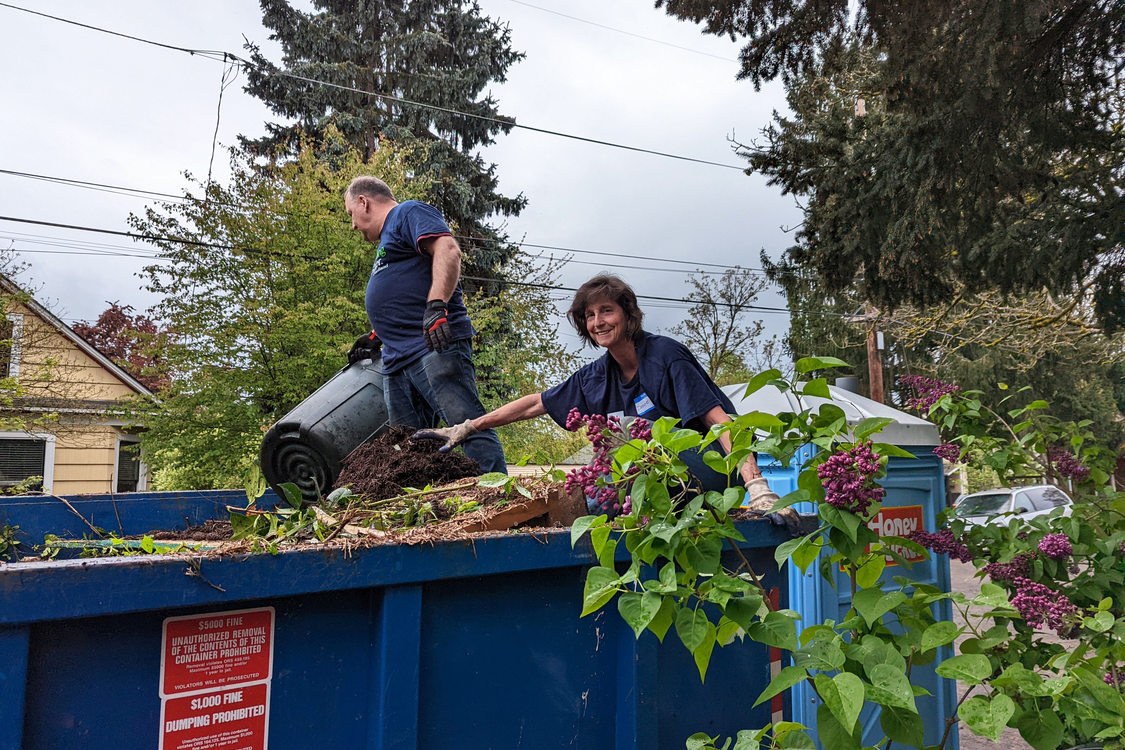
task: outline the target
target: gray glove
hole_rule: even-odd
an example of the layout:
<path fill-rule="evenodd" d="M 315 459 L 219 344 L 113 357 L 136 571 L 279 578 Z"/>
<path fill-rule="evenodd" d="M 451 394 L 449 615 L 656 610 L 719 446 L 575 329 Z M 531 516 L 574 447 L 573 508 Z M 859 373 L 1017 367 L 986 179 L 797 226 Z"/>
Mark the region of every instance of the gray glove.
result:
<path fill-rule="evenodd" d="M 775 503 L 779 500 L 779 496 L 769 488 L 767 480 L 762 476 L 746 482 L 747 499 L 744 507 L 759 514 L 765 514 L 771 512 Z"/>
<path fill-rule="evenodd" d="M 779 496 L 769 488 L 767 481 L 763 476 L 749 481 L 745 485 L 747 493 L 745 507 L 757 515 L 767 517 L 774 525 L 783 526 L 794 536 L 800 534 L 800 517 L 792 507 L 787 507 L 772 513 L 773 506 L 779 501 Z"/>
<path fill-rule="evenodd" d="M 471 419 L 453 426 L 419 430 L 413 434 L 412 440 L 432 439 L 445 441 L 439 449 L 440 452 L 445 452 L 460 444 L 469 437 L 478 432 Z"/>

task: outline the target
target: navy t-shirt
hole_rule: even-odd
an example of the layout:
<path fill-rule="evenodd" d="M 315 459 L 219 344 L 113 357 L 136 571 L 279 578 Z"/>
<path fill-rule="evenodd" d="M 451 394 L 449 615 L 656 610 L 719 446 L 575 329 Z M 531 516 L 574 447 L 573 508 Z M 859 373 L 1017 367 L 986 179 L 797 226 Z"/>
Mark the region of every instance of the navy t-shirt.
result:
<path fill-rule="evenodd" d="M 607 353 L 599 359 L 583 367 L 565 381 L 541 394 L 548 415 L 560 426 L 564 426 L 570 409 L 576 407 L 584 414 L 639 416 L 651 421 L 664 416 L 679 418 L 682 426 L 705 432 L 706 428 L 701 417 L 718 405 L 727 414 L 734 414 L 733 404 L 711 379 L 696 359 L 684 345 L 674 339 L 642 332 L 636 343 L 638 370 L 633 379 L 626 382 L 616 361 Z"/>
<path fill-rule="evenodd" d="M 432 258 L 422 250 L 419 244 L 422 240 L 452 234 L 437 208 L 418 201 L 408 200 L 394 207 L 385 218 L 373 267 L 366 291 L 365 304 L 371 326 L 383 343 L 383 366 L 386 373 L 391 374 L 410 364 L 427 352 L 422 330 L 422 322 L 432 283 Z M 474 334 L 458 284 L 447 304 L 448 318 L 454 340 L 471 338 Z"/>

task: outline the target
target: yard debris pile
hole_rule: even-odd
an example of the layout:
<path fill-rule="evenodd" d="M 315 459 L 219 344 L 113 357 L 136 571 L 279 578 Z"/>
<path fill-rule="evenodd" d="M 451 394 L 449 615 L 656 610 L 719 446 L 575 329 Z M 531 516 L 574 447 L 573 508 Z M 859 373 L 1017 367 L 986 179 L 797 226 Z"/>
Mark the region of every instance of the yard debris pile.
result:
<path fill-rule="evenodd" d="M 298 489 L 292 485 L 276 488 L 282 499 L 272 508 L 227 506 L 230 520 L 210 520 L 200 526 L 173 531 L 161 530 L 122 539 L 111 535 L 101 539 L 49 540 L 45 546 L 48 556 L 66 550 L 86 556 L 176 553 L 214 557 L 330 545 L 347 549 L 382 544 L 424 544 L 473 538 L 482 533 L 571 525 L 574 519 L 586 513 L 584 500 L 566 495 L 559 474 L 517 477 L 494 473 L 480 476 L 478 464 L 458 452 L 438 452 L 439 441 L 411 441 L 412 429 L 391 429 L 356 449 L 345 462 L 336 489 L 313 506 L 305 504 Z"/>
<path fill-rule="evenodd" d="M 370 500 L 384 499 L 402 494 L 404 488 L 422 488 L 428 485 L 438 485 L 469 477 L 480 476 L 480 469 L 476 462 L 458 452 L 439 452 L 440 441 L 432 440 L 413 441 L 409 438 L 415 430 L 402 427 L 393 427 L 358 447 L 345 460 L 335 488 L 348 488 L 356 495 L 361 495 Z"/>

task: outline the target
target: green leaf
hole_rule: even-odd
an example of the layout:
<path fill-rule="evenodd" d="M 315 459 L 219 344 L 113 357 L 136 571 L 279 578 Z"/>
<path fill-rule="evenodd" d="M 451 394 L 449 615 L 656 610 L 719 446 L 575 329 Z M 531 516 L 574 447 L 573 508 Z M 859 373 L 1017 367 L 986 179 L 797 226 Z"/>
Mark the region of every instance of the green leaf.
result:
<path fill-rule="evenodd" d="M 1086 628 L 1095 632 L 1105 632 L 1114 626 L 1115 619 L 1113 614 L 1107 611 L 1098 611 L 1094 617 L 1088 617 L 1084 618 L 1083 623 Z"/>
<path fill-rule="evenodd" d="M 927 651 L 945 645 L 954 641 L 956 637 L 960 634 L 961 628 L 954 623 L 949 621 L 941 621 L 934 623 L 925 629 L 921 637 L 920 648 L 921 651 Z"/>
<path fill-rule="evenodd" d="M 861 741 L 859 737 L 859 730 L 848 731 L 841 725 L 827 705 L 822 703 L 817 709 L 817 731 L 818 737 L 823 746 L 832 750 L 861 750 Z"/>
<path fill-rule="evenodd" d="M 880 723 L 883 730 L 890 739 L 901 744 L 921 748 L 924 742 L 924 722 L 918 713 L 904 709 L 885 705 L 880 713 Z"/>
<path fill-rule="evenodd" d="M 832 397 L 825 378 L 816 378 L 805 383 L 802 388 L 802 394 L 804 395 L 822 398 L 831 399 Z"/>
<path fill-rule="evenodd" d="M 1107 685 L 1102 678 L 1083 666 L 1074 668 L 1071 673 L 1076 677 L 1083 688 L 1091 693 L 1095 699 L 1103 706 L 1119 716 L 1125 716 L 1125 699 L 1119 691 Z"/>
<path fill-rule="evenodd" d="M 708 623 L 703 642 L 691 651 L 700 676 L 701 682 L 704 681 L 710 659 L 716 644 L 717 630 L 713 624 Z"/>
<path fill-rule="evenodd" d="M 1037 750 L 1054 750 L 1062 744 L 1064 728 L 1058 714 L 1051 710 L 1043 711 L 1033 705 L 1029 709 L 1021 714 L 1014 723 L 1020 734 L 1027 743 Z"/>
<path fill-rule="evenodd" d="M 992 674 L 993 669 L 988 657 L 981 654 L 962 654 L 945 660 L 937 666 L 935 671 L 938 675 L 963 682 L 969 685 L 981 684 Z"/>
<path fill-rule="evenodd" d="M 482 475 L 477 482 L 477 486 L 489 488 L 501 487 L 507 484 L 511 478 L 506 474 L 498 472 L 490 472 Z"/>
<path fill-rule="evenodd" d="M 748 384 L 743 396 L 745 398 L 763 387 L 772 380 L 782 377 L 781 371 L 776 369 L 770 369 L 757 374 L 753 377 Z"/>
<path fill-rule="evenodd" d="M 583 617 L 601 608 L 615 595 L 620 577 L 614 569 L 600 566 L 588 569 L 583 596 L 583 608 L 581 613 Z"/>
<path fill-rule="evenodd" d="M 793 653 L 794 664 L 808 670 L 813 670 L 825 672 L 833 671 L 843 667 L 845 660 L 844 652 L 836 641 L 820 637 Z"/>
<path fill-rule="evenodd" d="M 877 621 L 884 615 L 907 600 L 907 596 L 901 591 L 885 593 L 878 587 L 857 592 L 853 599 L 853 605 L 858 613 L 862 616 L 870 627 Z"/>
<path fill-rule="evenodd" d="M 853 513 L 841 510 L 826 503 L 821 503 L 818 510 L 821 517 L 824 521 L 846 533 L 853 543 L 857 541 L 857 533 L 861 523 L 861 519 Z"/>
<path fill-rule="evenodd" d="M 279 485 L 284 499 L 291 507 L 299 509 L 303 503 L 303 497 L 301 492 L 297 485 L 290 482 Z"/>
<path fill-rule="evenodd" d="M 789 666 L 782 669 L 771 681 L 758 697 L 752 707 L 757 706 L 804 680 L 808 678 L 808 673 L 802 668 L 794 666 Z"/>
<path fill-rule="evenodd" d="M 519 494 L 529 499 L 533 499 L 533 496 L 530 490 L 525 487 L 517 481 L 513 483 L 514 487 Z"/>
<path fill-rule="evenodd" d="M 747 631 L 748 635 L 754 640 L 767 645 L 774 646 L 790 651 L 795 651 L 798 647 L 798 643 L 795 620 L 780 612 L 775 611 L 767 614 L 765 618 L 751 624 Z"/>
<path fill-rule="evenodd" d="M 660 609 L 663 599 L 660 595 L 652 592 L 639 593 L 635 592 L 627 592 L 620 595 L 618 602 L 618 609 L 623 619 L 634 631 L 637 638 L 647 628 Z"/>
<path fill-rule="evenodd" d="M 894 422 L 894 418 L 882 417 L 869 417 L 862 420 L 853 430 L 857 442 L 866 440 L 871 436 L 879 432 L 885 427 Z"/>
<path fill-rule="evenodd" d="M 737 598 L 731 598 L 723 608 L 724 615 L 738 624 L 744 631 L 748 631 L 757 614 L 761 607 L 762 601 L 761 595 L 756 593 Z"/>
<path fill-rule="evenodd" d="M 883 554 L 875 554 L 870 559 L 857 569 L 855 578 L 857 584 L 860 588 L 867 589 L 877 585 L 885 569 L 886 562 Z"/>
<path fill-rule="evenodd" d="M 981 585 L 980 594 L 969 601 L 973 604 L 984 607 L 1006 607 L 1010 606 L 1009 600 L 1005 591 L 1001 586 L 991 583 L 986 582 Z"/>
<path fill-rule="evenodd" d="M 795 369 L 798 374 L 803 374 L 815 370 L 842 367 L 849 367 L 848 363 L 834 357 L 825 356 L 823 357 L 805 357 L 800 359 L 796 362 Z"/>
<path fill-rule="evenodd" d="M 773 509 L 775 511 L 788 507 L 800 502 L 807 502 L 811 501 L 811 494 L 805 489 L 798 489 L 783 496 L 774 504 Z"/>
<path fill-rule="evenodd" d="M 970 698 L 962 704 L 958 712 L 959 716 L 974 733 L 984 736 L 996 742 L 1008 721 L 1013 715 L 1015 711 L 1015 705 L 1011 698 L 1001 693 L 995 695 L 990 699 L 983 696 L 975 696 Z"/>
<path fill-rule="evenodd" d="M 913 459 L 917 457 L 908 451 L 898 446 L 886 443 L 875 442 L 872 446 L 873 451 L 880 456 L 887 456 Z"/>
<path fill-rule="evenodd" d="M 712 626 L 702 608 L 693 609 L 689 608 L 682 608 L 677 614 L 675 620 L 675 626 L 677 634 L 684 645 L 689 651 L 694 652 L 696 648 L 702 644 L 708 634 L 708 629 Z"/>
<path fill-rule="evenodd" d="M 145 552 L 150 554 L 153 553 L 154 547 L 154 538 L 148 535 L 143 535 L 141 542 L 141 549 Z"/>
<path fill-rule="evenodd" d="M 884 663 L 875 665 L 865 670 L 870 684 L 867 694 L 868 699 L 885 706 L 889 706 L 906 710 L 917 712 L 912 688 L 903 668 Z"/>
<path fill-rule="evenodd" d="M 830 678 L 824 673 L 817 673 L 814 679 L 818 694 L 845 731 L 850 732 L 854 729 L 864 702 L 865 691 L 863 682 L 855 675 L 848 672 L 843 672 Z"/>
<path fill-rule="evenodd" d="M 596 516 L 593 515 L 581 517 L 575 520 L 571 528 L 571 544 L 573 548 L 581 537 L 586 531 L 592 527 L 599 526 L 606 523 L 607 517 L 605 514 Z"/>
<path fill-rule="evenodd" d="M 674 622 L 675 612 L 675 607 L 671 598 L 667 598 L 661 597 L 660 607 L 648 625 L 648 629 L 655 634 L 659 641 L 662 642 L 667 632 Z"/>
<path fill-rule="evenodd" d="M 604 525 L 593 528 L 590 532 L 591 543 L 596 556 L 601 556 L 602 549 L 609 537 L 611 529 L 608 525 Z"/>

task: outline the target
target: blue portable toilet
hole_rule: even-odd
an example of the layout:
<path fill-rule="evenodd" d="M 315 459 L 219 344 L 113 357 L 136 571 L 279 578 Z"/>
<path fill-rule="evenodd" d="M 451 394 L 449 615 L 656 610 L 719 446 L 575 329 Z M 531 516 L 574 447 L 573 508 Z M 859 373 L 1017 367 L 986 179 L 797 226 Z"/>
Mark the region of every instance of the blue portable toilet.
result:
<path fill-rule="evenodd" d="M 871 439 L 901 447 L 916 456 L 910 459 L 891 457 L 882 486 L 887 490 L 882 509 L 869 524 L 878 535 L 907 536 L 915 529 L 936 530 L 936 516 L 946 507 L 943 462 L 931 449 L 941 442 L 937 426 L 916 416 L 834 386 L 829 386 L 832 403 L 843 410 L 851 427 L 870 417 L 885 417 L 894 420 Z M 801 614 L 803 627 L 830 619 L 841 621 L 851 605 L 850 585 L 844 573 L 836 569 L 834 586 L 824 579 L 816 561 L 803 573 L 794 565 L 788 566 L 790 607 Z M 954 655 L 949 646 L 940 650 L 936 662 L 912 669 L 911 684 L 925 688 L 931 695 L 917 697 L 917 705 L 926 726 L 925 745 L 938 745 L 947 719 L 956 712 L 956 686 L 954 681 L 938 677 L 934 670 L 939 662 Z M 755 411 L 773 414 L 793 412 L 830 402 L 826 398 L 802 396 L 800 406 L 791 392 L 782 392 L 774 386 L 766 386 L 744 399 L 745 384 L 723 387 L 739 415 Z M 936 555 L 905 570 L 888 558 L 881 586 L 888 591 L 899 588 L 892 578 L 901 576 L 950 591 L 950 572 L 948 555 Z M 809 444 L 801 449 L 787 468 L 771 457 L 760 457 L 759 464 L 772 489 L 781 496 L 795 490 L 800 469 L 819 449 Z M 820 700 L 806 682 L 792 688 L 793 721 L 814 729 Z M 879 708 L 869 703 L 861 715 L 864 745 L 872 745 L 885 735 L 879 724 Z M 935 605 L 937 619 L 952 620 L 952 606 L 947 600 Z M 813 503 L 799 503 L 794 507 L 801 513 L 817 513 Z M 960 746 L 955 726 L 949 746 L 954 750 Z"/>

